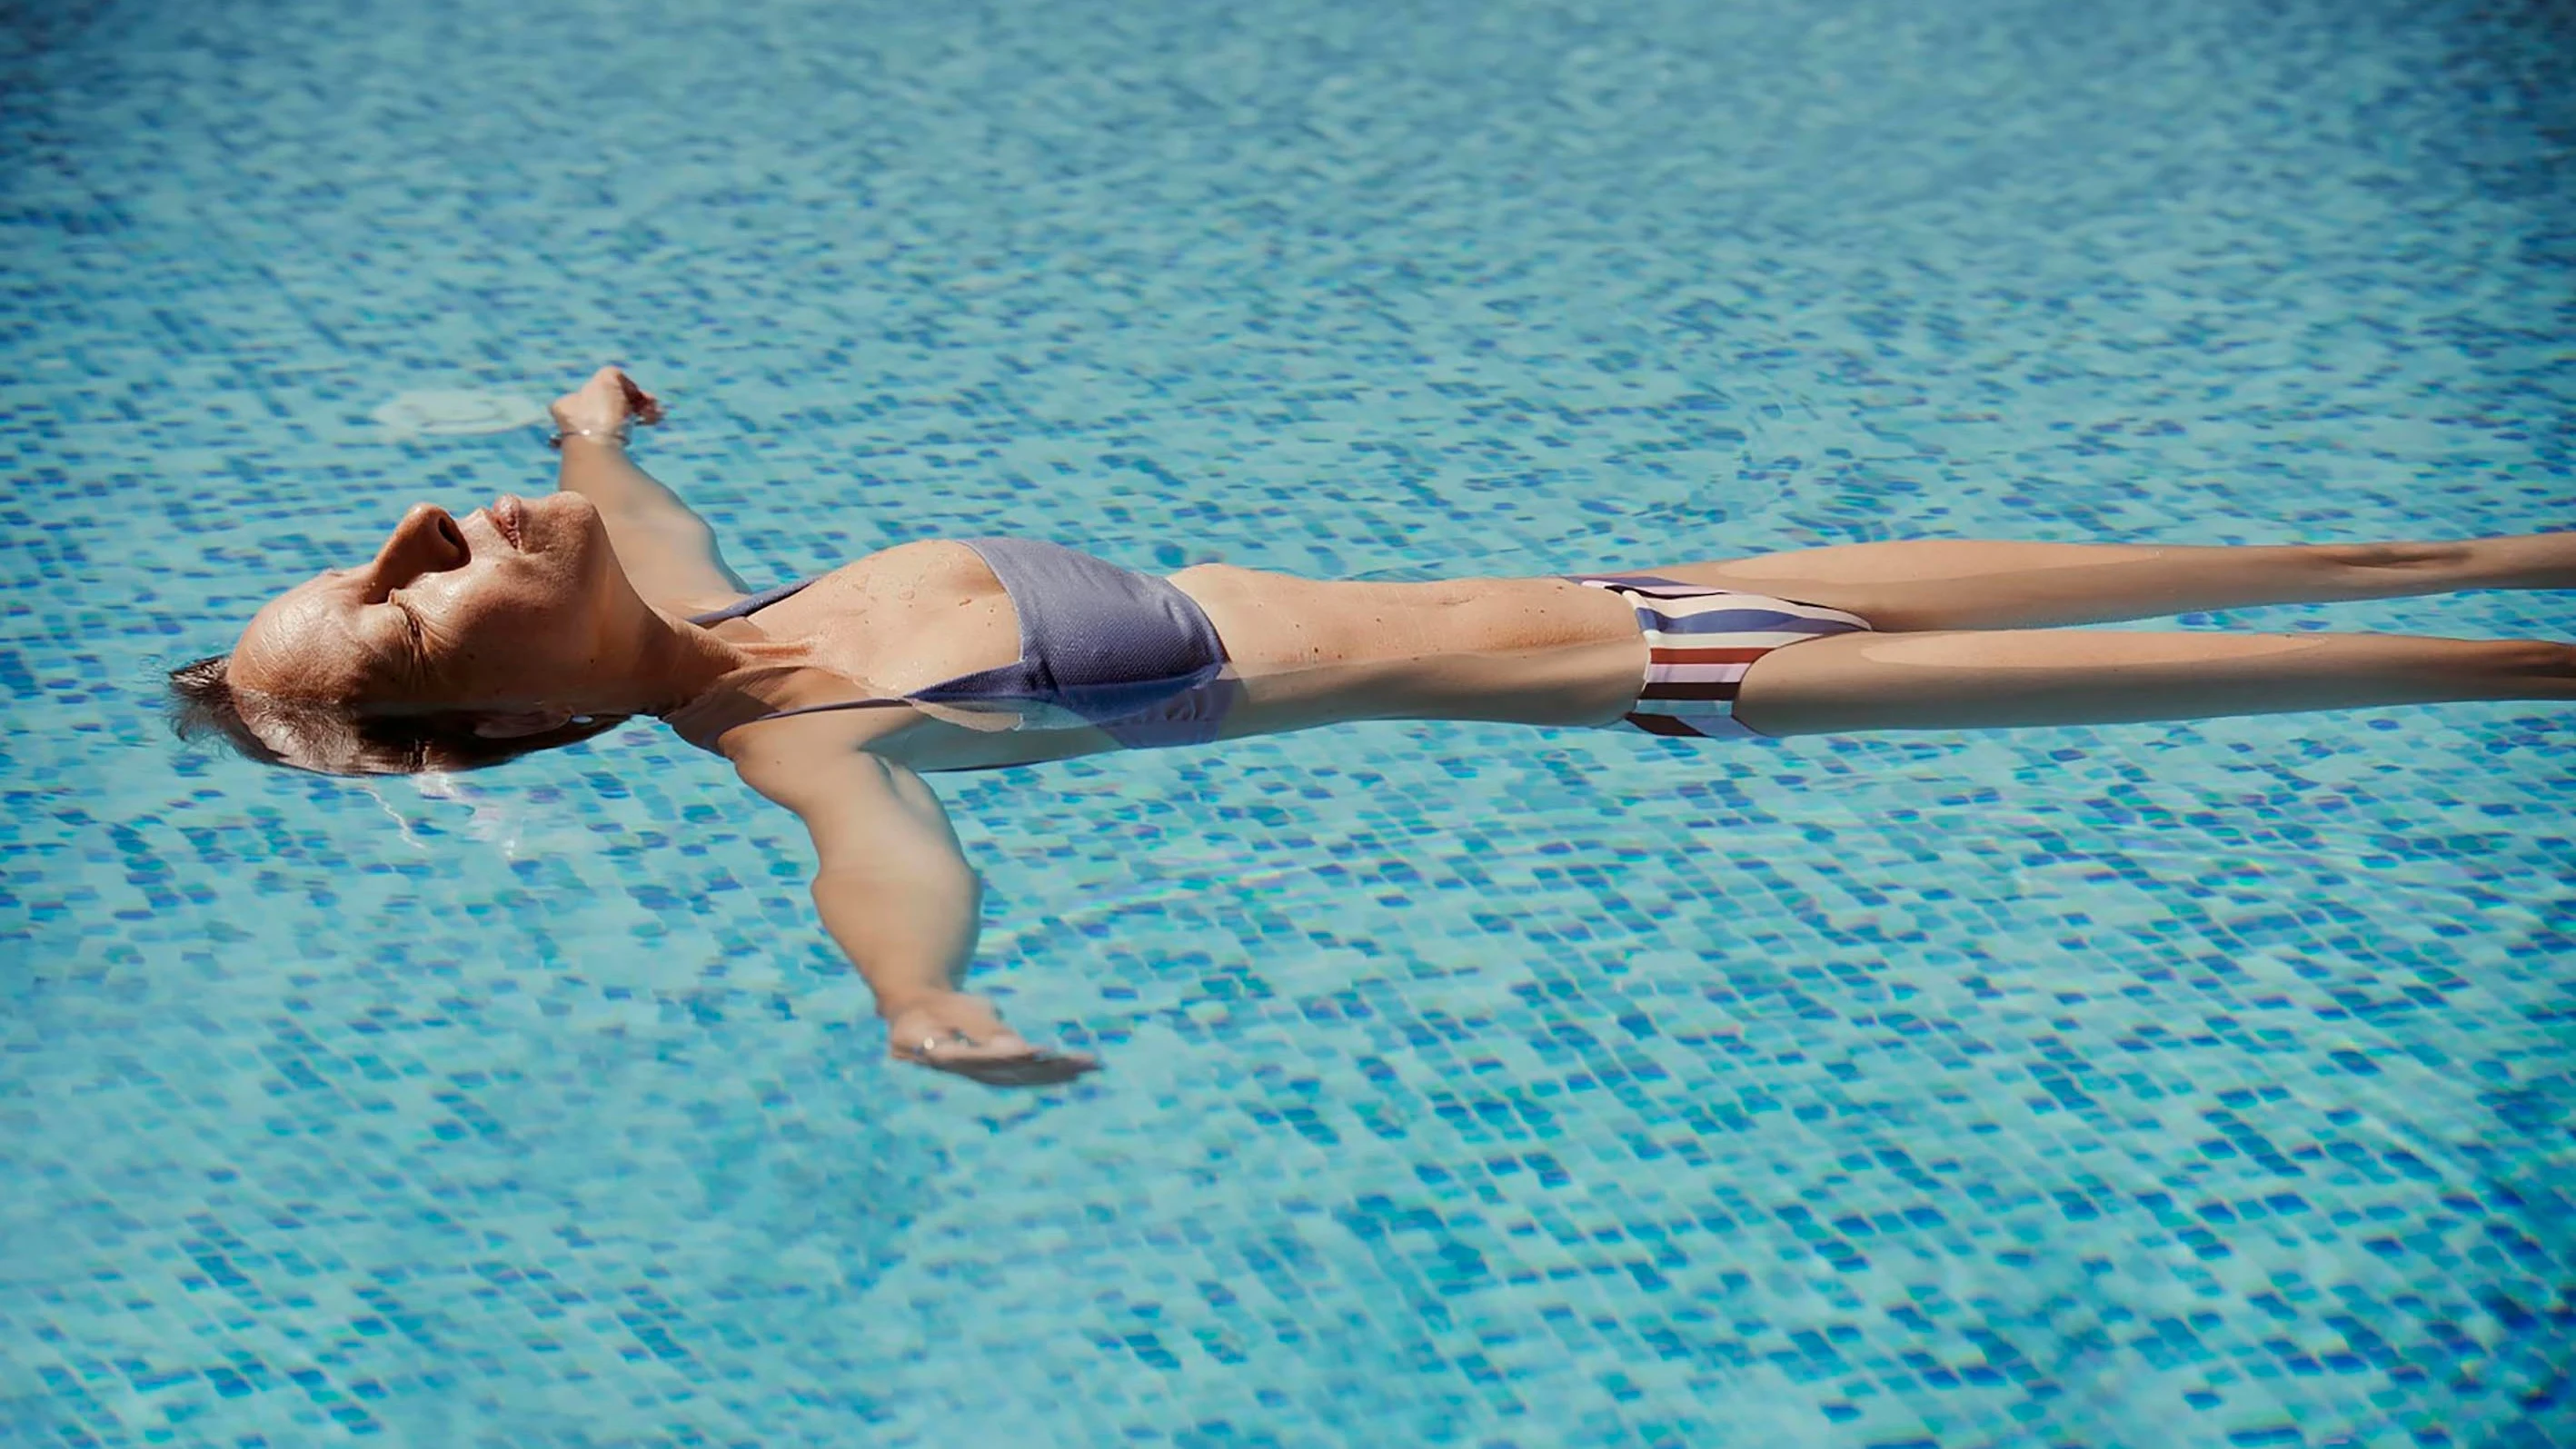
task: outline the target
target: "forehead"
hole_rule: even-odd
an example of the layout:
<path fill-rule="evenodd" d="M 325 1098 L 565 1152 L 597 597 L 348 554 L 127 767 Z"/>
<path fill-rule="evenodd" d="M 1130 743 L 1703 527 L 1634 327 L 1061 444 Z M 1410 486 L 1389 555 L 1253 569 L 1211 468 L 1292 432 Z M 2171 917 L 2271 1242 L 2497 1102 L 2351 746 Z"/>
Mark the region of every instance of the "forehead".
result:
<path fill-rule="evenodd" d="M 354 602 L 335 574 L 326 573 L 299 584 L 270 601 L 253 616 L 234 647 L 227 675 L 236 688 L 289 697 L 346 697 L 368 682 L 378 653 L 359 634 Z"/>

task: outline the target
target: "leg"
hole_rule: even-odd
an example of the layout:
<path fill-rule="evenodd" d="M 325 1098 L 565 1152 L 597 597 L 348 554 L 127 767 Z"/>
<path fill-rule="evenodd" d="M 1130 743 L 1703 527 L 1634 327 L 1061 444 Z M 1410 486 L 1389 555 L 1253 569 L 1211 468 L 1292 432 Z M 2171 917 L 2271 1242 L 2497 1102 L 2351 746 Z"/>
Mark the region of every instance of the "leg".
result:
<path fill-rule="evenodd" d="M 1909 729 L 1962 729 L 2164 720 L 2451 701 L 2513 699 L 2576 700 L 2576 645 L 2542 641 L 2468 641 L 2384 635 L 2036 631 L 1842 635 L 1776 649 L 1746 672 L 1734 707 L 1739 721 L 1761 733 L 1775 736 Z"/>
<path fill-rule="evenodd" d="M 2456 542 L 2242 547 L 2088 545 L 1942 540 L 1857 544 L 1647 570 L 1684 581 L 1819 604 L 1859 614 L 1883 632 L 2049 627 L 2277 603 L 2375 599 L 2471 589 L 2576 588 L 2576 531 Z"/>

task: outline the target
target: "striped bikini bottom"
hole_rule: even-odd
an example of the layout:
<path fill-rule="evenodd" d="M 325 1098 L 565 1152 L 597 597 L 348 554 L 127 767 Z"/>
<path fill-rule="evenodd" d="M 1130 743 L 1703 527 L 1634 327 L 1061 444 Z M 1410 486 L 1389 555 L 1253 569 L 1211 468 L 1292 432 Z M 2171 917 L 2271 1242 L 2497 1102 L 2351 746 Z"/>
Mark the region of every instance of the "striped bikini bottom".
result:
<path fill-rule="evenodd" d="M 1740 683 L 1753 663 L 1776 648 L 1831 635 L 1872 629 L 1855 614 L 1824 607 L 1639 574 L 1566 575 L 1571 581 L 1617 593 L 1632 605 L 1651 652 L 1640 694 L 1621 722 L 1653 735 L 1678 738 L 1736 738 L 1761 736 L 1733 715 Z"/>

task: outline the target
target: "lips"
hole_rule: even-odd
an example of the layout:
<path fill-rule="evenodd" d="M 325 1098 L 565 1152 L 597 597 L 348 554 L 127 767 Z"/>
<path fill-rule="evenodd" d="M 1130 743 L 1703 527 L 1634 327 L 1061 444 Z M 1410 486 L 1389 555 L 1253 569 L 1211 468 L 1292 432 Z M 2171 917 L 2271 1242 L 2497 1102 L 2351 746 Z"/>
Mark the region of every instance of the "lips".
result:
<path fill-rule="evenodd" d="M 497 530 L 515 551 L 525 551 L 524 536 L 524 508 L 521 500 L 514 496 L 504 495 L 495 501 L 488 512 Z"/>

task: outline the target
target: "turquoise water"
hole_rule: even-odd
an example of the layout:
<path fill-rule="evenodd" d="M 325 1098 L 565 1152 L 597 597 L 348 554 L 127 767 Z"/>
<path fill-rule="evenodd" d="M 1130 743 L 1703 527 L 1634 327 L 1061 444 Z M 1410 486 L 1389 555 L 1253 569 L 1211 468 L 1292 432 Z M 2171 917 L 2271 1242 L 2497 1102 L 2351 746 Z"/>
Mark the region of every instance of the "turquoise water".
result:
<path fill-rule="evenodd" d="M 2446 537 L 2570 525 L 2576 47 L 2559 10 L 2436 3 L 1561 3 L 492 5 L 123 2 L 7 11 L 1 677 L 12 699 L 0 770 L 0 1439 L 23 1444 L 1602 1446 L 2538 1445 L 2573 1442 L 2576 717 L 2522 703 L 2155 726 L 1684 747 L 1623 735 L 1398 724 L 941 780 L 991 893 L 979 980 L 1030 1031 L 1101 1052 L 1110 1068 L 1069 1091 L 1011 1096 L 888 1064 L 864 999 L 809 917 L 802 836 L 710 760 L 642 727 L 486 776 L 355 786 L 179 752 L 154 717 L 158 670 L 220 647 L 270 590 L 359 554 L 416 498 L 465 507 L 547 477 L 534 433 L 428 437 L 373 416 L 406 394 L 470 391 L 536 402 L 617 359 L 674 404 L 645 456 L 717 521 L 747 576 L 797 576 L 909 537 L 1014 531 L 1166 569 L 1203 557 L 1332 576 L 1553 571 L 1912 535 L 2201 542 Z M 2568 637 L 2568 595 L 2485 595 L 2187 618 L 2218 626 Z"/>

